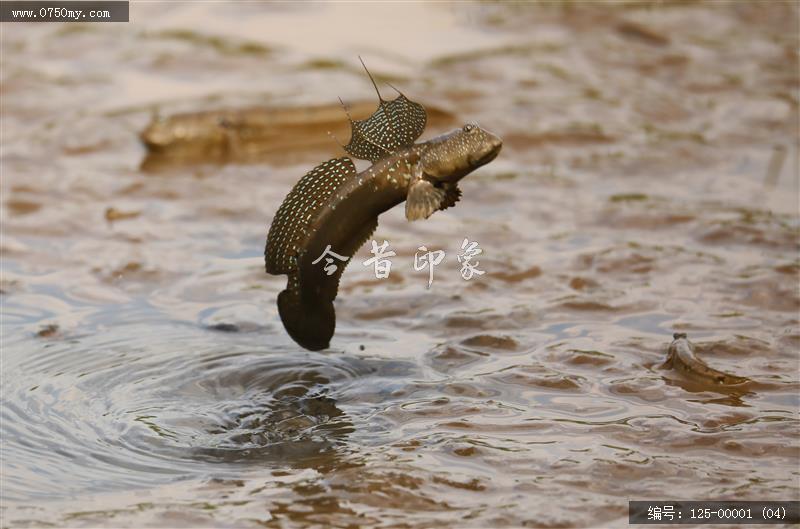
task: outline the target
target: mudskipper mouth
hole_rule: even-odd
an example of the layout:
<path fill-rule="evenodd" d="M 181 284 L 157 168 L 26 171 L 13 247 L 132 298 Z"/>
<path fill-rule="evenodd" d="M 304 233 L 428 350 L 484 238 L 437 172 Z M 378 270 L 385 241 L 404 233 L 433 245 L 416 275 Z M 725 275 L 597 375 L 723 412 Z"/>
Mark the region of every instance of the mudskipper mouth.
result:
<path fill-rule="evenodd" d="M 484 155 L 476 161 L 476 166 L 482 166 L 489 163 L 496 158 L 500 151 L 502 147 L 502 143 L 499 143 L 491 149 L 488 153 Z"/>

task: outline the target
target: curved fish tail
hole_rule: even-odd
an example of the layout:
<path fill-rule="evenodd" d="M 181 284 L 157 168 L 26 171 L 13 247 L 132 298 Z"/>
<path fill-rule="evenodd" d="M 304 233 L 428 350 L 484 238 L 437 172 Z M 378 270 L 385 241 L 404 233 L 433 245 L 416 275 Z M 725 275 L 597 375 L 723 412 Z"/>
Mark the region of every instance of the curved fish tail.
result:
<path fill-rule="evenodd" d="M 278 295 L 278 306 L 279 314 L 286 330 L 297 343 L 308 350 L 316 351 L 328 348 L 335 329 L 335 311 L 332 301 L 320 298 L 309 301 L 303 299 L 297 290 L 285 289 Z"/>

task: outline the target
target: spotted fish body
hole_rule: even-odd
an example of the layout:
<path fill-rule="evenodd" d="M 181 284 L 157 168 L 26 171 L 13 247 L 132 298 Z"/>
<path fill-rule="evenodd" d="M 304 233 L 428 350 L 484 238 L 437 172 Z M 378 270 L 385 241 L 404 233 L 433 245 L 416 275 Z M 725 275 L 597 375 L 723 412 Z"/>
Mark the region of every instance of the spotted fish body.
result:
<path fill-rule="evenodd" d="M 473 124 L 423 143 L 414 143 L 424 130 L 426 119 L 425 108 L 401 95 L 391 101 L 384 101 L 379 95 L 379 107 L 369 119 L 351 122 L 351 140 L 344 148 L 351 156 L 372 161 L 372 167 L 359 173 L 349 157 L 329 160 L 311 170 L 295 186 L 278 209 L 269 231 L 265 251 L 266 271 L 271 274 L 287 274 L 287 288 L 278 295 L 279 314 L 288 333 L 298 344 L 310 350 L 326 349 L 335 331 L 335 313 L 333 305 L 342 273 L 354 254 L 375 231 L 380 214 L 406 200 L 406 217 L 410 220 L 425 219 L 436 211 L 453 206 L 461 196 L 456 182 L 472 171 L 494 159 L 503 144 L 499 138 Z M 331 251 L 346 258 L 346 262 L 335 261 L 336 270 L 329 276 L 319 259 L 330 245 Z"/>

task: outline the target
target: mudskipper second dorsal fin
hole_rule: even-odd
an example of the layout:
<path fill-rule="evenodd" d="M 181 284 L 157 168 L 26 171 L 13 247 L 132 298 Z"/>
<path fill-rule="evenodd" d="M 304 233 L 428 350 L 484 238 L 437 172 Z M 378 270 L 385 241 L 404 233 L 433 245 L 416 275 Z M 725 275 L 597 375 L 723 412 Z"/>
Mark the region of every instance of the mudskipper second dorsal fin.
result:
<path fill-rule="evenodd" d="M 383 99 L 371 74 L 359 57 L 378 95 L 379 105 L 375 112 L 368 118 L 364 120 L 353 120 L 348 113 L 348 118 L 351 124 L 351 137 L 349 143 L 343 147 L 349 154 L 356 158 L 375 162 L 403 148 L 411 146 L 422 133 L 426 127 L 427 115 L 423 106 L 408 99 L 397 89 L 399 96 L 393 100 L 387 101 Z"/>
<path fill-rule="evenodd" d="M 344 157 L 326 161 L 313 169 L 298 182 L 287 196 L 276 213 L 269 230 L 265 251 L 266 271 L 271 274 L 291 274 L 297 272 L 296 260 L 310 235 L 308 228 L 330 200 L 331 195 L 350 178 L 357 173 L 351 158 Z"/>

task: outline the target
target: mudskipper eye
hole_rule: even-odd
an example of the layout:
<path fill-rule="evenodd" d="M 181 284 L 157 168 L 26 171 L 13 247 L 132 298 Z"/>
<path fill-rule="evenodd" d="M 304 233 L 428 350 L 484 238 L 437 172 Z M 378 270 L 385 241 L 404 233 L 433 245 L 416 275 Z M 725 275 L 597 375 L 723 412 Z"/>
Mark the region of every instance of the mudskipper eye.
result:
<path fill-rule="evenodd" d="M 471 124 L 468 124 L 463 127 L 463 132 L 468 133 L 474 130 L 475 126 Z"/>

